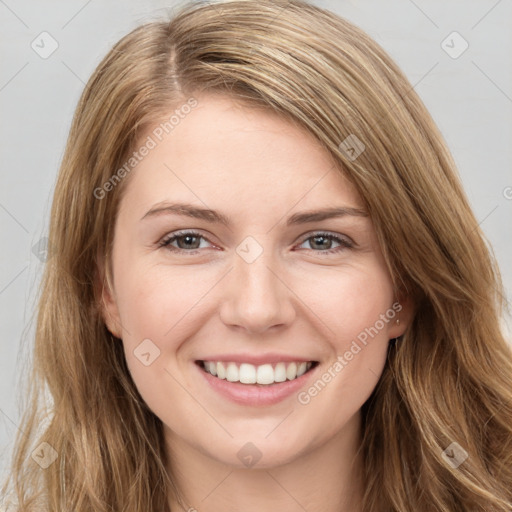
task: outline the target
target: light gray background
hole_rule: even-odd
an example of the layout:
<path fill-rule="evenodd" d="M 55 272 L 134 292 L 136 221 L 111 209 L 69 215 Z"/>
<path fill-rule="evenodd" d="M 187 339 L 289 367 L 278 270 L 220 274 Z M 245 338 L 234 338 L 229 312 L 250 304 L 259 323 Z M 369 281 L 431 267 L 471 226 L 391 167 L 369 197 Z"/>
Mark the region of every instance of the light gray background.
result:
<path fill-rule="evenodd" d="M 0 227 L 1 231 L 0 300 L 1 337 L 0 342 L 0 471 L 4 471 L 19 417 L 16 383 L 27 367 L 32 339 L 35 298 L 43 264 L 31 249 L 45 235 L 52 191 L 74 109 L 85 83 L 100 60 L 117 40 L 140 23 L 170 15 L 179 3 L 171 0 L 120 1 L 108 0 L 28 1 L 0 0 L 1 66 L 0 70 L 1 150 Z M 315 0 L 315 4 L 333 10 L 365 30 L 388 51 L 401 67 L 427 106 L 444 135 L 457 163 L 469 199 L 500 264 L 509 301 L 512 293 L 512 168 L 512 2 L 508 0 L 373 0 Z M 38 42 L 42 31 L 47 31 L 58 43 L 58 49 L 45 60 L 31 48 L 32 40 Z M 457 59 L 448 55 L 440 44 L 455 30 L 470 46 Z M 452 46 L 451 53 L 461 48 L 461 40 L 451 37 L 445 44 Z M 510 321 L 507 317 L 505 325 L 510 336 Z"/>

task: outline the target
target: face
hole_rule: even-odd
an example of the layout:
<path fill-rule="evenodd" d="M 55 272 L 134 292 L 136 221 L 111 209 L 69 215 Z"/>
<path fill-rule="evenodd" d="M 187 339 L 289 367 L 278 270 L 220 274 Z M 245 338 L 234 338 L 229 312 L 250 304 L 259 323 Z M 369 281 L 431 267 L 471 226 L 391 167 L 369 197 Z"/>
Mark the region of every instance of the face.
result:
<path fill-rule="evenodd" d="M 110 330 L 122 340 L 128 367 L 141 396 L 163 423 L 169 443 L 183 443 L 212 460 L 240 467 L 247 466 L 247 456 L 259 458 L 260 468 L 289 462 L 339 436 L 359 417 L 359 409 L 372 392 L 384 367 L 388 340 L 402 334 L 406 324 L 405 309 L 400 314 L 388 272 L 372 224 L 354 187 L 340 174 L 328 152 L 307 133 L 274 115 L 242 106 L 225 96 L 198 96 L 198 105 L 140 161 L 129 177 L 116 222 L 113 251 L 113 290 L 104 289 L 105 319 Z"/>

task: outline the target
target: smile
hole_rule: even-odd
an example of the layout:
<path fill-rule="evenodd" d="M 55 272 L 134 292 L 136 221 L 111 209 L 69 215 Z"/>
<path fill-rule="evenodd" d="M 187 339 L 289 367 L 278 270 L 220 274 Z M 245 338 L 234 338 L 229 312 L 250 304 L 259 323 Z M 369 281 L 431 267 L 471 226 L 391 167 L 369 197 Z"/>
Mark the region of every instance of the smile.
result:
<path fill-rule="evenodd" d="M 255 365 L 248 363 L 242 363 L 215 361 L 197 361 L 198 365 L 206 372 L 213 376 L 226 381 L 234 383 L 249 384 L 258 384 L 263 386 L 267 386 L 294 380 L 300 377 L 319 363 L 315 361 L 303 362 L 288 362 L 268 363 L 260 365 Z"/>

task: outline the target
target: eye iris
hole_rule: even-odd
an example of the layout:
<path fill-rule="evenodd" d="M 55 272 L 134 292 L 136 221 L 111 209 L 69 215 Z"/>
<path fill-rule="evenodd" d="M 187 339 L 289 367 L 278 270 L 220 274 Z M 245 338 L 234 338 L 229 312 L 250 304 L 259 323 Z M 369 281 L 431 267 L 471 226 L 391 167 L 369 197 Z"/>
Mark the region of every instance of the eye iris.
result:
<path fill-rule="evenodd" d="M 176 241 L 177 240 L 179 248 L 194 248 L 192 249 L 199 248 L 195 246 L 198 244 L 190 244 L 191 239 L 196 239 L 196 243 L 199 239 L 200 238 L 194 235 L 187 234 L 189 235 L 184 235 L 177 237 Z M 184 247 L 179 247 L 183 244 L 180 243 L 181 240 L 187 240 L 187 241 L 184 245 Z"/>
<path fill-rule="evenodd" d="M 168 246 L 174 242 L 178 243 L 176 249 L 180 250 L 191 249 L 200 249 L 200 241 L 203 237 L 199 235 L 191 233 L 187 233 L 183 234 L 177 234 L 163 244 Z M 338 238 L 331 236 L 333 235 L 318 234 L 317 235 L 311 236 L 307 239 L 312 247 L 321 251 L 331 251 L 332 242 Z"/>
<path fill-rule="evenodd" d="M 318 248 L 322 250 L 330 249 L 330 244 L 333 243 L 331 239 L 323 235 L 318 235 L 313 237 L 312 238 L 313 242 L 312 245 L 314 248 Z M 322 242 L 323 244 L 328 243 L 329 245 L 328 247 L 322 247 Z M 316 243 L 319 238 L 321 241 L 320 243 Z M 318 245 L 321 247 L 314 247 Z"/>

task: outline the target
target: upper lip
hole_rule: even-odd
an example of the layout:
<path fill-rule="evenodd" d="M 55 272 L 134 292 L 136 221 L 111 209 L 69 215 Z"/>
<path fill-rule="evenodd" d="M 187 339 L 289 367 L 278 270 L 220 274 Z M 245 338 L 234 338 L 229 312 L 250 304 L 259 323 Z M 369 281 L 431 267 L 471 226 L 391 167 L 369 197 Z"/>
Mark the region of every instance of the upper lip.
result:
<path fill-rule="evenodd" d="M 239 363 L 237 364 L 246 363 L 251 364 L 256 366 L 265 364 L 269 364 L 282 362 L 286 363 L 297 362 L 304 362 L 317 361 L 314 359 L 297 356 L 271 353 L 256 355 L 246 354 L 221 354 L 208 356 L 199 360 L 201 361 L 230 362 Z"/>

